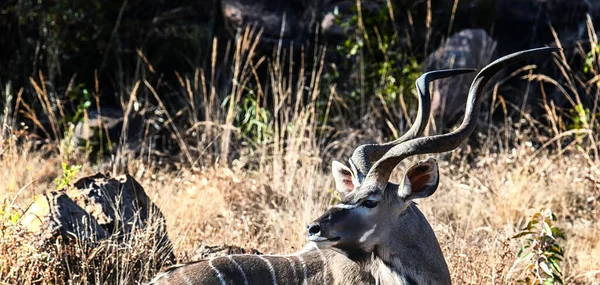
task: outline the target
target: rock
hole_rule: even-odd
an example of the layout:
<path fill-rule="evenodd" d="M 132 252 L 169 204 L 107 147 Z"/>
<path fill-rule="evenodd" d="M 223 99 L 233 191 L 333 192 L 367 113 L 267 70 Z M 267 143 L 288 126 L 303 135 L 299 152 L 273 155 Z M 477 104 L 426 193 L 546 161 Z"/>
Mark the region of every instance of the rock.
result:
<path fill-rule="evenodd" d="M 77 143 L 87 142 L 94 144 L 102 143 L 105 144 L 110 143 L 115 150 L 120 142 L 123 130 L 123 125 L 125 121 L 123 112 L 119 109 L 108 107 L 103 107 L 100 114 L 97 110 L 89 110 L 86 118 L 75 126 L 74 137 Z M 140 148 L 139 144 L 143 136 L 145 123 L 144 117 L 138 114 L 134 114 L 129 116 L 127 123 L 126 134 L 124 138 L 125 147 L 134 150 Z"/>
<path fill-rule="evenodd" d="M 320 11 L 321 1 L 272 0 L 263 0 L 259 1 L 251 0 L 221 0 L 221 7 L 225 28 L 233 35 L 246 26 L 250 26 L 255 25 L 263 31 L 261 38 L 263 43 L 276 44 L 281 37 L 285 42 L 292 41 L 299 43 L 303 42 L 307 39 L 307 35 L 314 31 L 314 27 L 318 20 Z"/>
<path fill-rule="evenodd" d="M 451 37 L 439 48 L 426 59 L 426 71 L 445 69 L 468 68 L 473 68 L 480 69 L 490 62 L 494 58 L 495 42 L 487 34 L 484 30 L 478 29 L 468 29 L 455 34 Z M 472 73 L 450 78 L 433 81 L 431 112 L 441 127 L 448 127 L 461 117 L 464 111 L 466 99 L 470 85 L 477 72 Z"/>
<path fill-rule="evenodd" d="M 131 175 L 123 175 L 115 178 L 100 173 L 80 179 L 72 187 L 55 191 L 51 191 L 39 197 L 25 213 L 20 223 L 40 238 L 40 243 L 53 243 L 60 236 L 64 242 L 76 241 L 93 244 L 101 240 L 111 237 L 119 241 L 127 240 L 135 233 L 141 231 L 150 231 L 155 235 L 154 239 L 157 243 L 157 250 L 172 258 L 172 246 L 167 236 L 165 219 L 158 207 L 151 201 L 140 184 Z"/>
<path fill-rule="evenodd" d="M 74 183 L 74 187 L 68 190 L 68 196 L 98 221 L 99 225 L 106 229 L 110 234 L 127 234 L 137 229 L 142 229 L 149 223 L 151 214 L 158 215 L 159 219 L 164 219 L 162 214 L 145 193 L 143 187 L 128 174 L 113 178 L 100 173 L 95 174 L 95 175 L 83 178 Z"/>
<path fill-rule="evenodd" d="M 90 243 L 94 243 L 109 236 L 105 229 L 100 226 L 93 217 L 68 197 L 65 192 L 60 191 L 50 191 L 50 192 L 38 198 L 29 208 L 22 218 L 21 223 L 31 232 L 37 233 L 42 238 L 41 243 L 55 238 L 60 235 L 64 241 L 69 241 L 74 239 L 83 240 Z"/>
<path fill-rule="evenodd" d="M 207 259 L 229 255 L 234 254 L 247 254 L 262 255 L 262 253 L 255 249 L 249 248 L 244 248 L 232 245 L 217 245 L 213 246 L 209 245 L 203 245 L 196 250 L 191 260 L 200 260 Z"/>
<path fill-rule="evenodd" d="M 350 10 L 356 8 L 356 2 L 352 0 L 230 0 L 220 0 L 221 12 L 225 29 L 232 37 L 246 27 L 255 27 L 262 30 L 261 39 L 262 48 L 274 48 L 281 42 L 283 47 L 289 47 L 291 43 L 298 46 L 307 44 L 315 40 L 315 33 L 318 31 L 321 40 L 328 42 L 342 42 L 345 38 L 344 31 L 336 22 L 337 13 L 342 21 L 347 21 L 356 14 Z M 377 10 L 387 5 L 384 1 L 362 0 L 361 4 L 363 10 Z"/>

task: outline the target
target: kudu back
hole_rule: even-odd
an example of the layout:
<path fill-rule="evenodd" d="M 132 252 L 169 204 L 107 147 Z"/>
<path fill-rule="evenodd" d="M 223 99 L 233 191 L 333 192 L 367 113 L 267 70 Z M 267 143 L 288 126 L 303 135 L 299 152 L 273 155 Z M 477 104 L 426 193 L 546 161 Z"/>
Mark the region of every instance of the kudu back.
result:
<path fill-rule="evenodd" d="M 434 232 L 424 216 L 412 201 L 432 195 L 437 189 L 439 180 L 438 165 L 433 158 L 422 161 L 406 170 L 401 184 L 389 182 L 392 171 L 404 159 L 413 155 L 446 152 L 457 148 L 474 130 L 485 86 L 492 76 L 508 65 L 538 55 L 547 55 L 559 48 L 539 48 L 511 54 L 494 61 L 479 72 L 472 83 L 468 96 L 465 114 L 462 124 L 455 130 L 449 133 L 426 137 L 420 137 L 428 122 L 430 111 L 429 81 L 474 71 L 467 69 L 434 71 L 423 74 L 416 82 L 419 99 L 419 109 L 413 126 L 398 140 L 381 144 L 366 144 L 356 148 L 347 166 L 334 160 L 332 167 L 336 188 L 343 197 L 341 203 L 333 206 L 320 217 L 308 225 L 308 243 L 301 251 L 288 255 L 232 255 L 175 266 L 158 275 L 151 284 L 378 284 L 451 284 L 448 268 Z"/>

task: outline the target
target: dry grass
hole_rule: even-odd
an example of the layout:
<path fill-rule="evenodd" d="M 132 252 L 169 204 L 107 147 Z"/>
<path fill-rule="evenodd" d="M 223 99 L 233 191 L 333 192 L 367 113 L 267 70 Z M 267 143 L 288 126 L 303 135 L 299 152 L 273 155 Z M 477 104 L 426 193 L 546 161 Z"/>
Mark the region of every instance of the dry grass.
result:
<path fill-rule="evenodd" d="M 180 261 L 188 261 L 200 244 L 231 244 L 254 248 L 267 253 L 282 253 L 295 251 L 303 245 L 305 225 L 325 210 L 334 200 L 332 180 L 326 169 L 332 158 L 341 159 L 362 141 L 382 140 L 371 120 L 365 119 L 361 130 L 352 130 L 340 118 L 327 118 L 332 108 L 347 108 L 341 97 L 332 90 L 325 109 L 318 108 L 321 67 L 316 63 L 309 72 L 299 63 L 297 80 L 279 62 L 283 55 L 268 63 L 269 93 L 258 82 L 256 71 L 259 65 L 266 64 L 263 58 L 252 61 L 254 33 L 246 32 L 235 47 L 232 82 L 236 82 L 230 94 L 216 94 L 210 76 L 198 71 L 191 77 L 181 77 L 182 96 L 189 98 L 190 110 L 202 110 L 203 117 L 191 116 L 189 130 L 177 129 L 170 117 L 165 124 L 181 148 L 185 163 L 167 168 L 139 158 L 127 162 L 127 170 L 138 180 L 166 216 L 169 235 Z M 454 284 L 512 284 L 516 281 L 507 277 L 522 241 L 509 239 L 523 226 L 530 215 L 543 208 L 550 208 L 558 215 L 560 227 L 568 238 L 565 242 L 566 258 L 562 264 L 567 284 L 600 284 L 600 189 L 600 164 L 590 156 L 597 148 L 594 124 L 583 126 L 583 134 L 566 147 L 550 151 L 546 147 L 577 135 L 560 127 L 554 128 L 556 140 L 537 136 L 536 125 L 515 127 L 507 123 L 501 128 L 489 129 L 486 142 L 476 154 L 466 146 L 451 154 L 435 155 L 441 166 L 441 185 L 432 197 L 419 201 L 420 207 L 435 230 L 447 260 Z M 149 261 L 152 254 L 152 230 L 133 237 L 124 243 L 111 240 L 105 242 L 100 251 L 88 250 L 85 245 L 46 244 L 41 254 L 32 243 L 33 238 L 11 222 L 11 213 L 22 213 L 35 195 L 54 188 L 53 180 L 59 173 L 59 162 L 83 163 L 82 174 L 91 174 L 99 168 L 89 163 L 85 155 L 77 156 L 57 140 L 51 153 L 30 152 L 12 134 L 16 131 L 3 128 L 0 137 L 0 200 L 2 238 L 0 242 L 0 283 L 40 284 L 71 283 L 137 283 L 153 277 L 159 264 Z M 269 138 L 259 143 L 245 139 L 234 125 L 238 104 L 249 87 L 258 96 L 256 109 L 267 108 L 265 96 L 272 96 L 275 106 L 267 131 L 261 133 Z M 132 92 L 130 102 L 142 88 L 160 100 L 151 84 L 141 77 Z M 420 158 L 413 158 L 399 166 L 393 180 L 398 181 L 404 168 Z M 379 111 L 372 104 L 365 104 L 365 118 Z M 320 128 L 319 116 L 324 116 L 335 128 Z M 515 147 L 496 147 L 495 141 L 509 142 L 509 136 Z M 558 119 L 549 107 L 549 120 L 555 123 Z M 41 99 L 47 97 L 43 87 L 36 91 Z M 242 155 L 231 161 L 232 148 Z M 337 139 L 329 142 L 324 137 L 329 135 Z M 315 56 L 317 63 L 322 55 L 319 50 Z"/>
<path fill-rule="evenodd" d="M 596 165 L 591 165 L 580 155 L 561 156 L 551 161 L 546 154 L 538 156 L 530 166 L 525 165 L 535 150 L 528 147 L 519 147 L 509 153 L 481 155 L 469 164 L 458 154 L 448 161 L 441 161 L 441 184 L 435 195 L 418 203 L 435 230 L 451 269 L 453 281 L 457 284 L 504 284 L 512 282 L 504 279 L 513 262 L 520 241 L 507 239 L 523 227 L 525 219 L 538 209 L 549 208 L 555 212 L 566 235 L 566 259 L 563 265 L 568 284 L 598 284 L 600 263 L 600 226 L 598 222 L 599 172 Z M 233 244 L 271 253 L 295 252 L 304 242 L 304 226 L 323 211 L 331 200 L 332 179 L 321 168 L 320 162 L 316 161 L 296 168 L 289 178 L 271 173 L 250 172 L 239 167 L 211 167 L 200 170 L 186 170 L 179 173 L 140 171 L 137 178 L 166 216 L 169 234 L 175 245 L 175 251 L 182 261 L 188 260 L 201 244 Z M 32 194 L 52 185 L 41 183 L 27 184 L 44 171 L 26 167 L 33 162 L 43 161 L 35 154 L 19 155 L 3 155 L 0 166 L 3 170 L 1 195 L 11 199 L 16 197 L 16 189 L 26 187 L 19 195 L 16 204 L 25 207 Z M 16 227 L 3 227 L 3 237 L 0 247 L 4 260 L 0 265 L 0 280 L 10 283 L 10 266 L 20 265 L 24 268 L 42 267 L 39 255 L 33 251 L 22 251 L 29 246 L 27 236 L 15 240 L 13 231 Z M 141 254 L 130 253 L 119 258 L 103 260 L 103 266 L 92 270 L 102 271 L 111 262 L 124 269 L 131 268 Z M 65 271 L 61 262 L 55 260 L 46 262 L 42 283 L 55 283 L 52 273 Z M 129 248 L 143 248 L 145 237 L 132 238 Z M 155 271 L 148 270 L 138 278 L 150 278 Z M 87 262 L 71 260 L 78 266 L 84 266 Z M 402 167 L 398 168 L 395 180 L 399 180 Z M 19 263 L 7 263 L 5 256 Z M 67 252 L 79 256 L 90 254 Z M 267 170 L 271 165 L 267 164 L 262 166 Z M 131 282 L 136 280 L 118 279 Z"/>

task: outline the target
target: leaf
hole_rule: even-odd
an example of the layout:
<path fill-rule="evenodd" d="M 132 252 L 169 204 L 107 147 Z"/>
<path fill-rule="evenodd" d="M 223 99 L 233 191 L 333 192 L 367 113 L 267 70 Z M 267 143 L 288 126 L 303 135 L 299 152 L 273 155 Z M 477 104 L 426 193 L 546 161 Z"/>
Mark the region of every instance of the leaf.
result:
<path fill-rule="evenodd" d="M 553 276 L 553 274 L 552 270 L 551 270 L 546 262 L 543 262 L 539 264 L 539 266 L 544 272 L 550 276 Z"/>
<path fill-rule="evenodd" d="M 535 233 L 535 231 L 523 231 L 511 237 L 513 239 L 522 237 L 526 235 L 536 234 Z"/>
<path fill-rule="evenodd" d="M 520 257 L 522 254 L 524 250 L 524 247 L 520 247 L 517 253 L 517 257 Z"/>
<path fill-rule="evenodd" d="M 528 253 L 523 256 L 518 258 L 516 262 L 517 263 L 518 263 L 529 258 L 535 254 L 532 252 L 530 252 Z"/>
<path fill-rule="evenodd" d="M 543 225 L 545 234 L 553 238 L 555 238 L 552 235 L 552 230 L 550 225 L 545 221 L 544 220 Z"/>
<path fill-rule="evenodd" d="M 531 230 L 535 224 L 536 225 L 539 222 L 538 219 L 542 215 L 538 212 L 533 215 L 525 228 L 527 230 Z"/>
<path fill-rule="evenodd" d="M 555 280 L 554 281 L 555 283 L 564 284 L 564 283 L 561 277 L 556 275 L 554 277 Z"/>
<path fill-rule="evenodd" d="M 560 255 L 564 254 L 563 253 L 562 248 L 557 244 L 552 244 L 548 250 L 546 251 Z"/>
<path fill-rule="evenodd" d="M 565 239 L 564 235 L 561 230 L 555 227 L 552 227 L 552 233 L 556 238 L 560 238 Z"/>
<path fill-rule="evenodd" d="M 10 215 L 9 220 L 13 225 L 16 225 L 21 216 L 18 212 L 14 211 L 16 212 L 14 212 Z"/>
<path fill-rule="evenodd" d="M 559 273 L 560 274 L 562 274 L 562 271 L 556 260 L 552 259 L 551 261 L 550 259 L 550 262 L 555 271 Z"/>

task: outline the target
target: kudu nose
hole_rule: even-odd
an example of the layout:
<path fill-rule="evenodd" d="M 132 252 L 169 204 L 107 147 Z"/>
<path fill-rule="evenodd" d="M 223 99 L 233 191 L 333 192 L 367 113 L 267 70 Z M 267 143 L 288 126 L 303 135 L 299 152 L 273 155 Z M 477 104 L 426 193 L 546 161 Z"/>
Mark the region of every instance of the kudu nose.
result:
<path fill-rule="evenodd" d="M 316 235 L 320 233 L 321 229 L 319 224 L 317 223 L 312 223 L 307 226 L 308 230 L 308 234 L 311 235 Z"/>

